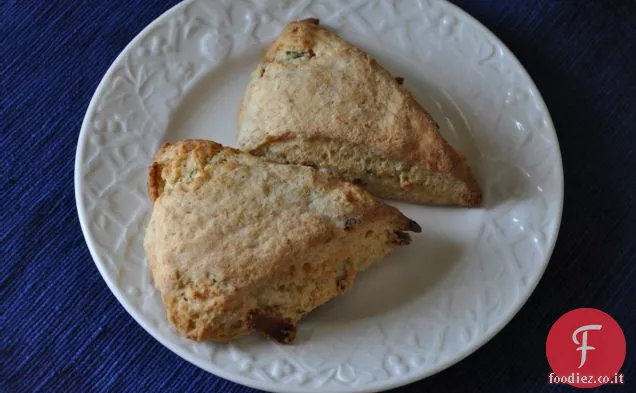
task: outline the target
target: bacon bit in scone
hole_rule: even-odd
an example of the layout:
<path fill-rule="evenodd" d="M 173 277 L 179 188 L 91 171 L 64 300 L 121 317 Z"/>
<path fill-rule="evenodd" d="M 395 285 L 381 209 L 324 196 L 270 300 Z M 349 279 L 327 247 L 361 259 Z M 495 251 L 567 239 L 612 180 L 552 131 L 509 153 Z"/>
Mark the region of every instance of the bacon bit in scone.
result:
<path fill-rule="evenodd" d="M 402 189 L 407 190 L 413 189 L 416 185 L 414 182 L 403 180 L 400 185 Z"/>
<path fill-rule="evenodd" d="M 255 310 L 250 313 L 248 323 L 250 327 L 265 337 L 276 342 L 283 344 L 288 344 L 292 342 L 296 335 L 296 326 L 290 322 L 290 321 L 279 316 L 267 314 L 260 310 Z"/>
<path fill-rule="evenodd" d="M 413 232 L 420 233 L 422 230 L 420 225 L 416 222 L 414 220 L 408 219 L 407 223 L 404 229 L 404 230 Z"/>
<path fill-rule="evenodd" d="M 411 239 L 410 235 L 402 231 L 394 231 L 396 237 L 393 241 L 394 244 L 402 245 L 406 245 L 410 244 L 411 240 Z"/>
<path fill-rule="evenodd" d="M 336 287 L 340 293 L 344 293 L 352 284 L 354 280 L 356 275 L 356 271 L 354 267 L 350 258 L 347 258 L 343 263 L 344 274 L 340 277 L 336 279 Z"/>
<path fill-rule="evenodd" d="M 317 25 L 320 23 L 320 20 L 316 18 L 308 18 L 298 21 L 300 23 L 308 23 L 312 24 Z"/>
<path fill-rule="evenodd" d="M 344 228 L 346 230 L 352 229 L 357 223 L 357 218 L 353 217 L 345 219 Z"/>
<path fill-rule="evenodd" d="M 154 161 L 149 168 L 148 182 L 147 180 L 150 198 L 153 203 L 162 193 L 165 186 L 165 182 L 161 176 L 161 173 L 163 169 L 162 165 Z"/>
<path fill-rule="evenodd" d="M 347 289 L 347 283 L 346 279 L 340 279 L 336 280 L 336 286 L 339 292 L 342 293 Z"/>

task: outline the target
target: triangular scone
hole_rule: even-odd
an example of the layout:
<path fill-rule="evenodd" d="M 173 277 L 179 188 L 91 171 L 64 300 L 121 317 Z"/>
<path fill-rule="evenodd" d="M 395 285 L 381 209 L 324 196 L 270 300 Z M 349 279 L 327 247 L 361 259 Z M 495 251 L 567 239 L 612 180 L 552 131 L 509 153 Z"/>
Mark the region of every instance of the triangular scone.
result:
<path fill-rule="evenodd" d="M 441 136 L 436 123 L 401 83 L 401 78 L 395 78 L 372 58 L 340 37 L 319 25 L 315 18 L 290 23 L 268 50 L 253 74 L 240 107 L 238 137 L 241 148 L 281 163 L 303 164 L 325 169 L 339 177 L 362 186 L 377 196 L 424 204 L 475 206 L 480 204 L 481 192 L 466 162 Z"/>
<path fill-rule="evenodd" d="M 306 166 L 282 165 L 208 141 L 189 140 L 163 146 L 156 154 L 149 172 L 149 192 L 154 204 L 144 243 L 155 285 L 159 290 L 170 320 L 177 330 L 194 340 L 227 340 L 255 331 L 283 344 L 294 340 L 297 322 L 314 308 L 349 290 L 358 274 L 400 246 L 410 243 L 410 236 L 403 231 L 420 231 L 419 226 L 392 207 L 376 200 L 364 190 Z"/>

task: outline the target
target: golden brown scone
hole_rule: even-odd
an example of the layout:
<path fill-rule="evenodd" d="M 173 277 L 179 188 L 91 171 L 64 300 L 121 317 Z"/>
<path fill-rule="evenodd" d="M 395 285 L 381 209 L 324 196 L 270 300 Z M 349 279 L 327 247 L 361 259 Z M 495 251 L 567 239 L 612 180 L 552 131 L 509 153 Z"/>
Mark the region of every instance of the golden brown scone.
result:
<path fill-rule="evenodd" d="M 239 110 L 238 123 L 238 137 L 241 148 L 281 163 L 303 164 L 323 168 L 339 177 L 362 186 L 377 196 L 424 204 L 475 206 L 480 204 L 481 192 L 466 162 L 441 136 L 436 123 L 402 84 L 403 79 L 394 77 L 367 54 L 321 26 L 315 18 L 290 23 L 267 51 L 251 78 Z"/>
<path fill-rule="evenodd" d="M 288 343 L 294 340 L 297 322 L 316 307 L 350 289 L 357 275 L 401 245 L 408 244 L 411 238 L 404 231 L 420 231 L 420 227 L 393 207 L 377 201 L 364 190 L 306 166 L 282 165 L 208 141 L 190 140 L 164 145 L 155 155 L 148 177 L 149 193 L 154 204 L 144 243 L 154 282 L 161 294 L 169 319 L 176 329 L 195 340 L 227 340 L 256 331 L 277 342 Z"/>

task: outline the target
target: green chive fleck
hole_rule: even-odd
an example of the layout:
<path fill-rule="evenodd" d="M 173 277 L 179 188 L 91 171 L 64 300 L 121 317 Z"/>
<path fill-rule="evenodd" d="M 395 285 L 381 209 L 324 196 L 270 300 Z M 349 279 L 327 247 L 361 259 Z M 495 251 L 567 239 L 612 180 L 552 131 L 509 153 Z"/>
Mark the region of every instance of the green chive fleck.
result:
<path fill-rule="evenodd" d="M 292 60 L 308 56 L 308 53 L 303 51 L 286 51 L 286 60 Z"/>

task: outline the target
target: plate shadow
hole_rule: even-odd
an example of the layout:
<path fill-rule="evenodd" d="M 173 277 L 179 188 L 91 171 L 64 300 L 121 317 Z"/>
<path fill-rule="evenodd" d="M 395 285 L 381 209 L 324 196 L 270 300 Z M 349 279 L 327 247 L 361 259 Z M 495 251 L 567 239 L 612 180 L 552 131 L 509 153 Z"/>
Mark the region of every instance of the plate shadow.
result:
<path fill-rule="evenodd" d="M 306 326 L 337 323 L 347 323 L 356 320 L 385 314 L 412 301 L 423 297 L 449 274 L 461 259 L 464 249 L 458 244 L 449 239 L 442 239 L 426 234 L 414 234 L 412 243 L 408 246 L 400 248 L 394 253 L 365 272 L 359 274 L 353 287 L 348 293 L 325 304 L 312 312 L 301 324 Z"/>

